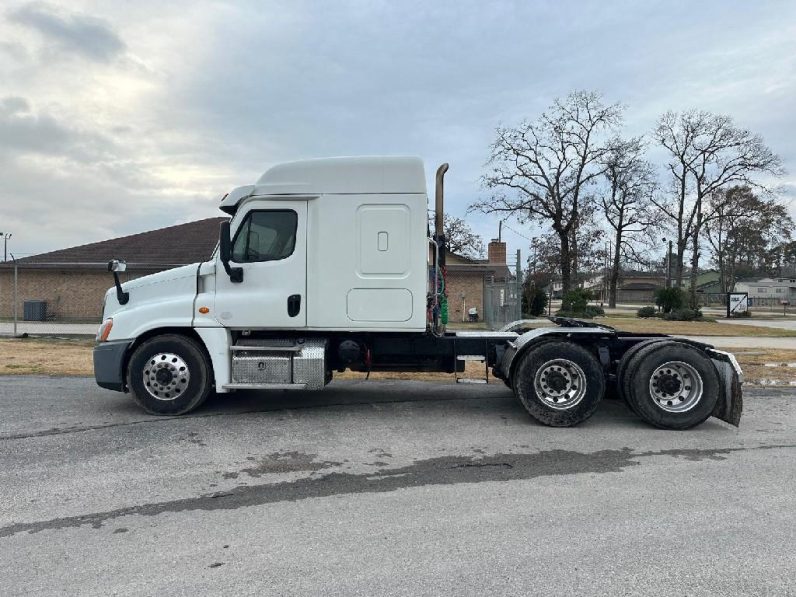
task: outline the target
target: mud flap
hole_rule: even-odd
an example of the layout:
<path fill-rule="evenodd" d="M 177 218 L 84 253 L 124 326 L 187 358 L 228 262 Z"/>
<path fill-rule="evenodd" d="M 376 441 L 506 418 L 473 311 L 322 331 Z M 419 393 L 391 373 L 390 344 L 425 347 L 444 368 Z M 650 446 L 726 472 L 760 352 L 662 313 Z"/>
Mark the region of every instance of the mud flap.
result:
<path fill-rule="evenodd" d="M 708 353 L 718 372 L 722 385 L 722 396 L 720 396 L 711 415 L 737 427 L 740 421 L 743 407 L 742 389 L 743 373 L 733 354 L 713 349 L 708 349 Z"/>

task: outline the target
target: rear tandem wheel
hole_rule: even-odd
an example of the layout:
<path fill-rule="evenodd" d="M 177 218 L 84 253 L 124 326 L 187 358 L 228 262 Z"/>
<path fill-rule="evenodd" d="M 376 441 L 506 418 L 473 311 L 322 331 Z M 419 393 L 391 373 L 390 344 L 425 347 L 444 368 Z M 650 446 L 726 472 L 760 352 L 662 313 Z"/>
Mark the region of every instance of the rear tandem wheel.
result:
<path fill-rule="evenodd" d="M 685 429 L 698 425 L 710 417 L 715 407 L 721 387 L 717 371 L 711 360 L 696 348 L 677 341 L 663 341 L 647 345 L 630 358 L 618 379 L 624 397 L 634 412 L 647 422 L 660 428 L 669 429 Z"/>
<path fill-rule="evenodd" d="M 575 425 L 589 418 L 594 412 L 605 392 L 605 377 L 598 359 L 585 348 L 568 341 L 550 341 L 531 348 L 522 356 L 513 377 L 513 386 L 515 394 L 531 416 L 542 424 L 561 427 Z"/>

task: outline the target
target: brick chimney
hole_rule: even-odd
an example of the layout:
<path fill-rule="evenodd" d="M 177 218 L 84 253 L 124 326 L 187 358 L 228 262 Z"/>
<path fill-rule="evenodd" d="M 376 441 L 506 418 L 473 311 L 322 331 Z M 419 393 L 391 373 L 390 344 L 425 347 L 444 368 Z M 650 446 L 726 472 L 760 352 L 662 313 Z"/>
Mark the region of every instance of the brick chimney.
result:
<path fill-rule="evenodd" d="M 506 243 L 499 241 L 496 239 L 492 239 L 488 245 L 488 262 L 491 264 L 495 264 L 506 265 Z"/>

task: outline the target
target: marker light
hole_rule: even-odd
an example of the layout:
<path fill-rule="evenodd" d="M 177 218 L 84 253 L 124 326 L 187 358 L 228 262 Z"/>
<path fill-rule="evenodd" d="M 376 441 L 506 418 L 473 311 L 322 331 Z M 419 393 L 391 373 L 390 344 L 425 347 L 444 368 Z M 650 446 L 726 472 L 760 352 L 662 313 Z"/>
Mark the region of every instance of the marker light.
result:
<path fill-rule="evenodd" d="M 108 318 L 103 322 L 99 328 L 95 339 L 99 342 L 106 342 L 113 326 L 113 318 Z"/>

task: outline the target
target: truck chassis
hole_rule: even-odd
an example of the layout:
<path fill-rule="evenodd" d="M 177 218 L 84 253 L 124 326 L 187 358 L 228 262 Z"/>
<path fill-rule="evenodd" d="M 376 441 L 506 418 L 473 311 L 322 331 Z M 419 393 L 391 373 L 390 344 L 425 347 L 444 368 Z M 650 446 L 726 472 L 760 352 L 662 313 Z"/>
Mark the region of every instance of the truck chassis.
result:
<path fill-rule="evenodd" d="M 230 345 L 231 381 L 217 390 L 318 390 L 331 380 L 335 371 L 418 371 L 454 373 L 459 383 L 485 383 L 490 373 L 510 387 L 531 416 L 548 426 L 572 426 L 589 418 L 605 395 L 622 398 L 640 418 L 659 428 L 678 429 L 690 428 L 713 416 L 737 426 L 742 412 L 741 371 L 732 355 L 701 343 L 663 335 L 620 332 L 606 326 L 565 318 L 551 318 L 557 326 L 527 330 L 529 322 L 519 321 L 498 332 L 458 331 L 441 334 L 389 333 L 342 333 L 327 335 L 293 332 L 233 331 Z M 173 415 L 188 412 L 199 406 L 213 390 L 213 364 L 202 344 L 189 330 L 160 333 L 134 342 L 100 344 L 94 355 L 100 386 L 127 391 L 150 413 Z M 484 377 L 479 380 L 460 376 L 469 360 L 484 363 Z M 102 372 L 110 367 L 122 372 L 108 374 L 115 381 L 103 383 Z"/>

